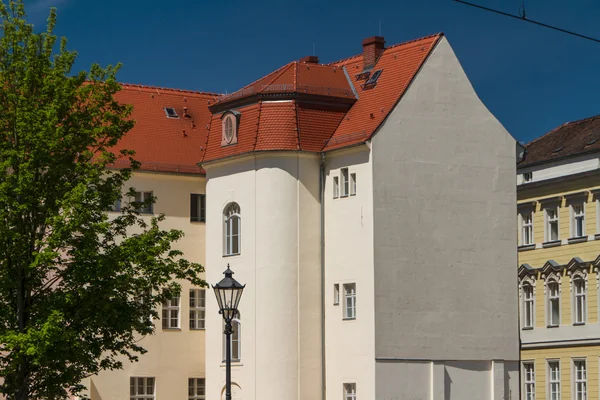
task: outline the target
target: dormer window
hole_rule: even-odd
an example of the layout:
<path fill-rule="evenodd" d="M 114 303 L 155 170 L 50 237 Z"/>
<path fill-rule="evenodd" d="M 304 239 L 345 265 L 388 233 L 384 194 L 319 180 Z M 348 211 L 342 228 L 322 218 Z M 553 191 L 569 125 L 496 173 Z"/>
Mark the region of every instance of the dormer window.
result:
<path fill-rule="evenodd" d="M 168 118 L 179 118 L 174 108 L 166 107 L 165 106 L 164 110 Z"/>
<path fill-rule="evenodd" d="M 239 113 L 230 111 L 224 114 L 222 118 L 222 141 L 221 145 L 224 146 L 232 145 L 237 143 L 237 133 Z"/>

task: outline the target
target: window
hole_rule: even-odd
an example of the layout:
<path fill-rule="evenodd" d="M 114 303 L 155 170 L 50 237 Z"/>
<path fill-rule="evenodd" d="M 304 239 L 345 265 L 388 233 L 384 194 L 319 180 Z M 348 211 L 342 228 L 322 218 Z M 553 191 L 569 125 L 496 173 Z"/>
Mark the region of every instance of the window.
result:
<path fill-rule="evenodd" d="M 140 203 L 145 203 L 140 205 L 141 206 L 136 210 L 141 213 L 153 214 L 153 204 L 152 202 L 153 192 L 135 192 L 135 202 Z"/>
<path fill-rule="evenodd" d="M 343 387 L 344 389 L 344 400 L 355 400 L 357 399 L 356 392 L 356 384 L 354 383 L 344 383 Z"/>
<path fill-rule="evenodd" d="M 188 378 L 188 400 L 205 400 L 205 378 Z"/>
<path fill-rule="evenodd" d="M 529 245 L 533 244 L 533 229 L 532 212 L 527 212 L 525 213 L 521 213 L 522 223 L 521 241 L 521 245 Z"/>
<path fill-rule="evenodd" d="M 342 168 L 341 171 L 341 197 L 345 197 L 348 196 L 349 192 L 349 181 L 348 168 Z"/>
<path fill-rule="evenodd" d="M 553 280 L 548 282 L 547 286 L 548 300 L 548 326 L 556 326 L 560 325 L 560 296 L 559 283 Z"/>
<path fill-rule="evenodd" d="M 155 379 L 152 377 L 130 377 L 130 400 L 155 400 L 154 391 Z"/>
<path fill-rule="evenodd" d="M 344 308 L 344 319 L 356 319 L 356 283 L 351 283 L 349 284 L 343 284 L 345 301 Z"/>
<path fill-rule="evenodd" d="M 225 232 L 224 255 L 228 256 L 240 254 L 241 240 L 241 218 L 239 205 L 236 203 L 231 203 L 225 208 L 224 219 L 224 228 Z"/>
<path fill-rule="evenodd" d="M 121 199 L 117 199 L 111 206 L 109 209 L 109 211 L 113 211 L 116 212 L 121 211 Z"/>
<path fill-rule="evenodd" d="M 189 298 L 189 328 L 193 330 L 205 328 L 205 289 L 190 289 Z"/>
<path fill-rule="evenodd" d="M 334 284 L 334 297 L 333 304 L 335 305 L 339 305 L 339 284 Z"/>
<path fill-rule="evenodd" d="M 238 117 L 235 112 L 226 112 L 222 117 L 222 140 L 221 145 L 224 146 L 232 145 L 237 143 L 237 125 Z"/>
<path fill-rule="evenodd" d="M 339 177 L 335 176 L 337 177 L 333 177 L 333 198 L 338 198 L 339 196 Z"/>
<path fill-rule="evenodd" d="M 179 303 L 180 297 L 174 297 L 169 300 L 164 300 L 162 308 L 162 325 L 163 329 L 172 329 L 179 328 Z"/>
<path fill-rule="evenodd" d="M 546 242 L 559 240 L 559 231 L 558 208 L 554 207 L 555 208 L 548 208 L 545 210 L 546 218 Z"/>
<path fill-rule="evenodd" d="M 527 363 L 523 363 L 523 376 L 525 400 L 535 400 L 535 377 L 534 362 L 529 362 Z"/>
<path fill-rule="evenodd" d="M 548 361 L 548 387 L 549 395 L 548 400 L 560 400 L 560 361 Z"/>
<path fill-rule="evenodd" d="M 523 173 L 523 181 L 524 183 L 531 182 L 532 180 L 532 172 L 525 172 L 527 173 Z"/>
<path fill-rule="evenodd" d="M 174 108 L 166 107 L 165 106 L 164 110 L 168 118 L 178 118 L 178 116 Z"/>
<path fill-rule="evenodd" d="M 572 219 L 571 232 L 572 237 L 580 237 L 585 236 L 585 219 L 584 204 L 576 204 L 571 206 Z"/>
<path fill-rule="evenodd" d="M 190 221 L 205 222 L 205 194 L 190 194 Z"/>
<path fill-rule="evenodd" d="M 575 400 L 587 400 L 587 377 L 586 360 L 574 360 L 573 364 L 574 370 L 574 388 Z"/>
<path fill-rule="evenodd" d="M 575 277 L 573 281 L 574 295 L 574 320 L 576 324 L 584 324 L 586 320 L 586 285 L 585 280 L 581 277 Z"/>
<path fill-rule="evenodd" d="M 524 283 L 522 286 L 523 310 L 523 328 L 533 328 L 534 324 L 534 295 L 533 286 L 529 283 Z"/>
<path fill-rule="evenodd" d="M 356 173 L 351 173 L 350 176 L 350 196 L 352 196 L 356 195 Z"/>
<path fill-rule="evenodd" d="M 231 346 L 231 360 L 237 362 L 241 360 L 241 318 L 240 313 L 238 310 L 237 317 L 232 320 L 232 331 L 230 344 Z M 223 338 L 223 359 L 226 360 L 226 336 L 224 333 Z"/>

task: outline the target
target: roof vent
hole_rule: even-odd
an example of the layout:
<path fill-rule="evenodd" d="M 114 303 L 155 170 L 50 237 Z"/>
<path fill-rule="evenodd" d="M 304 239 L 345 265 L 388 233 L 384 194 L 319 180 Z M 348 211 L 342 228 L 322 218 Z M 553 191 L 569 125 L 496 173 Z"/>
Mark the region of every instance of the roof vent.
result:
<path fill-rule="evenodd" d="M 596 138 L 594 139 L 589 141 L 586 145 L 587 146 L 589 146 L 595 144 L 600 138 Z"/>
<path fill-rule="evenodd" d="M 564 147 L 562 146 L 556 149 L 552 152 L 554 154 L 560 152 Z"/>
<path fill-rule="evenodd" d="M 164 110 L 168 118 L 179 118 L 174 108 L 166 107 L 165 106 Z"/>
<path fill-rule="evenodd" d="M 319 59 L 318 56 L 306 56 L 298 60 L 302 63 L 314 64 L 318 64 L 319 63 Z"/>

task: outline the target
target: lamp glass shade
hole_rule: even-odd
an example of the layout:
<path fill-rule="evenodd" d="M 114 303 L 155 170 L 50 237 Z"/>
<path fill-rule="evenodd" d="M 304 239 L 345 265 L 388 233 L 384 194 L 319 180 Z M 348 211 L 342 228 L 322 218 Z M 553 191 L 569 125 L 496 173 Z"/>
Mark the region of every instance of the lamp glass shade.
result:
<path fill-rule="evenodd" d="M 225 278 L 215 285 L 213 287 L 220 311 L 222 313 L 225 320 L 230 321 L 237 315 L 238 307 L 245 285 L 242 285 L 232 277 L 233 273 L 230 269 L 228 264 L 227 270 L 224 272 Z"/>

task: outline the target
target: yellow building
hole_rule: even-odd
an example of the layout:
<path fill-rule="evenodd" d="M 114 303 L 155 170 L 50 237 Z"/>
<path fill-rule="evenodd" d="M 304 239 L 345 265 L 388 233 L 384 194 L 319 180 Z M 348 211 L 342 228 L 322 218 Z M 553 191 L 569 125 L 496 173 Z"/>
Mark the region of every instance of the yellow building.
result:
<path fill-rule="evenodd" d="M 519 279 L 521 351 L 521 399 L 577 400 L 598 399 L 600 395 L 599 385 L 600 339 L 599 306 L 600 273 L 600 116 L 564 124 L 527 145 L 517 170 L 518 200 Z"/>

